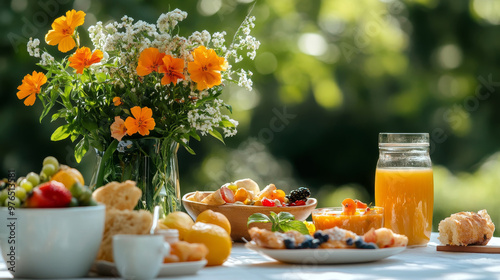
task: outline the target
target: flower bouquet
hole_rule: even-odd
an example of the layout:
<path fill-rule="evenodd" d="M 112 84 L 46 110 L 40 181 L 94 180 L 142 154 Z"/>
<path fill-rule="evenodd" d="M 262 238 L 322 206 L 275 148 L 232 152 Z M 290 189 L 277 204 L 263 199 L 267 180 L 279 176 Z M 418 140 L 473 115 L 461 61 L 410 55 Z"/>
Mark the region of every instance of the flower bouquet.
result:
<path fill-rule="evenodd" d="M 98 156 L 98 164 L 90 185 L 95 188 L 112 181 L 135 180 L 143 192 L 143 203 L 138 207 L 152 210 L 155 205 L 162 204 L 166 212 L 179 209 L 179 189 L 176 152 L 180 145 L 194 154 L 189 145 L 190 138 L 200 140 L 200 136 L 210 135 L 220 140 L 236 134 L 238 123 L 226 114 L 232 110 L 220 97 L 223 87 L 232 82 L 251 91 L 252 85 L 252 72 L 232 66 L 243 60 L 242 52 L 252 60 L 260 43 L 249 33 L 254 26 L 254 17 L 247 16 L 237 31 L 231 43 L 226 47 L 225 32 L 196 31 L 186 38 L 179 34 L 178 23 L 188 17 L 186 12 L 176 9 L 160 16 L 154 25 L 125 16 L 118 22 L 112 22 L 105 25 L 100 21 L 88 29 L 93 49 L 80 45 L 80 37 L 77 30 L 84 22 L 86 13 L 72 10 L 55 20 L 45 37 L 45 42 L 67 55 L 58 60 L 46 50 L 39 50 L 40 40 L 30 38 L 28 45 L 29 54 L 41 60 L 37 63 L 44 71 L 27 74 L 18 88 L 17 96 L 28 106 L 32 106 L 38 97 L 44 109 L 40 117 L 40 121 L 53 110 L 51 121 L 62 119 L 65 123 L 53 132 L 50 140 L 57 141 L 69 138 L 76 143 L 74 154 L 78 163 L 90 149 L 95 149 Z"/>

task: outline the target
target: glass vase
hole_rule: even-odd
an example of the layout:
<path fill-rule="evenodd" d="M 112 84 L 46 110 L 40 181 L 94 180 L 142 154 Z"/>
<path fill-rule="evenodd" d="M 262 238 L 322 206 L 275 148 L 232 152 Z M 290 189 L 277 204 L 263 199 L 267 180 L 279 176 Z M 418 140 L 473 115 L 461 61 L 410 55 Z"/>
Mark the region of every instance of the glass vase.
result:
<path fill-rule="evenodd" d="M 90 186 L 94 189 L 113 181 L 122 182 L 129 180 L 135 181 L 142 192 L 142 197 L 135 209 L 143 209 L 153 212 L 154 207 L 158 205 L 162 208 L 162 216 L 175 211 L 179 211 L 181 207 L 180 200 L 180 191 L 178 171 L 177 152 L 179 144 L 171 138 L 140 138 L 142 139 L 126 140 L 111 144 L 105 152 L 96 151 L 97 157 L 96 168 L 92 177 Z"/>

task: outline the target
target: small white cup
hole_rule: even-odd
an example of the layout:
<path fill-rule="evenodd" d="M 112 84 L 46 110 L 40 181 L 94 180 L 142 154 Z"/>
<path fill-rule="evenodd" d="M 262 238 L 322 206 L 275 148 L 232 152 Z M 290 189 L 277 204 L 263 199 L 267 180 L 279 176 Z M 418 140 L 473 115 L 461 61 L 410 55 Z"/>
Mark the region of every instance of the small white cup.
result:
<path fill-rule="evenodd" d="M 170 253 L 170 247 L 168 243 L 164 242 L 163 236 L 159 235 L 134 235 L 121 234 L 113 236 L 113 255 L 116 267 L 119 273 L 124 279 L 137 280 L 147 280 L 156 278 L 160 270 L 164 257 Z"/>

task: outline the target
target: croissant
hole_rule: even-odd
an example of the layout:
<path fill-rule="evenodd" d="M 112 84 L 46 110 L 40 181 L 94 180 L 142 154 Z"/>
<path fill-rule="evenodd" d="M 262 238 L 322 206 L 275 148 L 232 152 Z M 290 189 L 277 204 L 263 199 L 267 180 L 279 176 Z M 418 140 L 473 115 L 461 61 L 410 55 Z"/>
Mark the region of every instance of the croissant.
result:
<path fill-rule="evenodd" d="M 473 212 L 460 212 L 452 215 L 439 223 L 439 234 L 438 239 L 442 244 L 449 245 L 463 246 L 472 245 L 486 245 L 494 234 L 495 226 L 492 221 L 486 210 L 481 210 L 477 213 Z"/>

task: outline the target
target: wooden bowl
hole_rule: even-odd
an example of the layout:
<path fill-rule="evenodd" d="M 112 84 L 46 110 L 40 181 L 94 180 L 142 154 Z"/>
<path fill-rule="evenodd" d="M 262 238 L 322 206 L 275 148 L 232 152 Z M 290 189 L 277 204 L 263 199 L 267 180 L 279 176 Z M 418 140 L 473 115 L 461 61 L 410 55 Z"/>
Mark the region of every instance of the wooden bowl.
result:
<path fill-rule="evenodd" d="M 261 213 L 267 215 L 269 215 L 271 211 L 276 213 L 283 212 L 288 212 L 294 215 L 296 220 L 300 220 L 302 221 L 308 218 L 317 205 L 317 200 L 314 198 L 308 198 L 306 205 L 301 206 L 279 207 L 254 206 L 250 205 L 234 204 L 227 204 L 214 206 L 188 200 L 186 199 L 190 196 L 194 194 L 194 192 L 185 194 L 182 198 L 182 202 L 189 215 L 195 220 L 200 213 L 209 209 L 224 214 L 228 219 L 231 225 L 231 238 L 236 242 L 243 242 L 242 238 L 250 240 L 248 229 L 254 226 L 271 230 L 271 223 L 252 223 L 247 228 L 247 223 L 248 217 L 255 213 Z"/>

